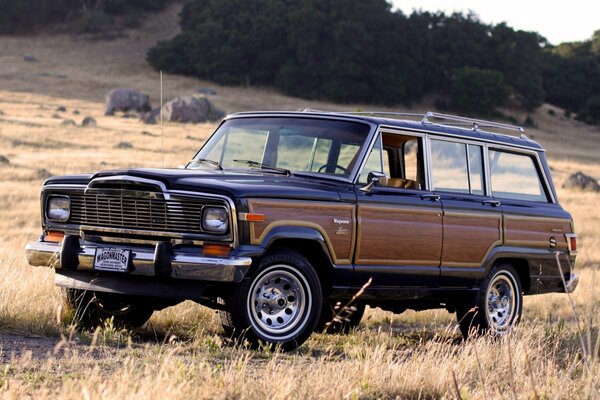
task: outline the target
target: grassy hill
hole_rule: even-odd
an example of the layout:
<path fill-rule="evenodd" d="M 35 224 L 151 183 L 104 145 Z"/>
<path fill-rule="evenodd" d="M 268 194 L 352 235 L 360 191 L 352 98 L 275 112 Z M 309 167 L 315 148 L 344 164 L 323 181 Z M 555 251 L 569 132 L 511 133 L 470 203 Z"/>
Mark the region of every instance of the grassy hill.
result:
<path fill-rule="evenodd" d="M 152 45 L 177 33 L 177 5 L 122 37 L 108 41 L 89 36 L 45 35 L 0 38 L 0 151 L 10 162 L 0 164 L 0 350 L 3 368 L 0 372 L 1 397 L 72 398 L 296 398 L 300 397 L 343 398 L 430 398 L 464 396 L 478 398 L 503 398 L 514 392 L 517 397 L 598 397 L 599 354 L 593 350 L 598 338 L 600 293 L 595 288 L 600 262 L 600 194 L 562 190 L 560 186 L 568 174 L 579 170 L 600 179 L 600 130 L 565 118 L 561 110 L 545 105 L 531 115 L 538 127 L 526 132 L 546 146 L 561 202 L 574 215 L 581 248 L 577 266 L 583 278 L 574 298 L 576 315 L 564 294 L 526 298 L 523 322 L 514 335 L 499 341 L 484 339 L 461 344 L 453 316 L 442 310 L 397 315 L 370 309 L 358 331 L 347 336 L 316 335 L 295 354 L 275 354 L 228 345 L 213 312 L 189 302 L 155 314 L 148 325 L 136 333 L 116 331 L 109 326 L 95 332 L 77 333 L 62 323 L 60 293 L 53 285 L 52 270 L 29 267 L 25 262 L 23 246 L 39 234 L 39 188 L 46 175 L 135 166 L 161 166 L 175 167 L 187 161 L 216 125 L 165 124 L 163 153 L 160 127 L 128 119 L 103 116 L 104 94 L 114 87 L 134 87 L 148 93 L 156 106 L 159 98 L 159 75 L 145 63 L 145 50 Z M 218 94 L 210 98 L 227 113 L 245 110 L 294 110 L 306 107 L 327 110 L 372 109 L 362 104 L 342 106 L 324 102 L 309 102 L 258 88 L 224 87 L 184 77 L 167 75 L 164 80 L 165 100 L 211 86 Z M 433 103 L 426 100 L 410 108 L 387 108 L 394 111 L 427 111 Z M 592 348 L 581 349 L 577 320 Z M 97 119 L 96 127 L 78 126 L 86 115 Z M 527 115 L 515 110 L 503 110 L 523 122 Z M 40 62 L 24 62 L 24 55 L 34 55 Z M 65 119 L 73 119 L 77 126 L 62 126 Z"/>

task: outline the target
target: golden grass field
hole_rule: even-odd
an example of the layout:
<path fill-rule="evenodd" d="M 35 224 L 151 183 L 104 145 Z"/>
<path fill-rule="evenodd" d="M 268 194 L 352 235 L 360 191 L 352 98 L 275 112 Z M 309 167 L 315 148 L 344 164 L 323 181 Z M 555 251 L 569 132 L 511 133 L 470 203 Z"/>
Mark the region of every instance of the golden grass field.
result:
<path fill-rule="evenodd" d="M 546 147 L 562 205 L 574 215 L 580 250 L 576 267 L 582 278 L 571 304 L 565 293 L 525 298 L 523 322 L 512 334 L 499 340 L 484 338 L 462 342 L 453 316 L 442 310 L 397 315 L 369 308 L 360 327 L 348 336 L 315 335 L 297 351 L 285 354 L 263 350 L 250 350 L 227 343 L 214 312 L 191 302 L 155 313 L 148 325 L 135 332 L 118 331 L 108 326 L 93 332 L 76 332 L 62 320 L 60 291 L 53 286 L 53 270 L 27 266 L 23 248 L 40 234 L 39 190 L 45 176 L 133 166 L 160 166 L 163 162 L 161 128 L 131 119 L 103 116 L 104 94 L 113 87 L 131 86 L 149 93 L 155 105 L 159 98 L 158 74 L 144 63 L 145 49 L 157 40 L 168 38 L 176 32 L 176 6 L 124 37 L 110 42 L 64 35 L 0 38 L 0 153 L 11 161 L 0 165 L 0 398 L 125 399 L 368 398 L 519 398 L 600 398 L 599 326 L 600 285 L 600 193 L 565 191 L 560 186 L 569 174 L 579 170 L 600 179 L 600 130 L 565 119 L 560 110 L 550 117 L 547 104 L 532 115 L 539 128 L 527 132 Z M 226 112 L 262 109 L 292 110 L 304 107 L 327 109 L 371 109 L 363 105 L 341 106 L 286 97 L 267 89 L 222 87 L 188 78 L 165 76 L 165 99 L 210 85 L 219 93 L 211 99 Z M 173 168 L 187 161 L 215 127 L 211 124 L 199 125 L 167 124 L 164 128 L 164 166 Z M 86 115 L 97 119 L 97 127 L 61 126 L 63 119 L 73 119 L 78 125 Z M 40 63 L 24 63 L 24 54 L 35 54 Z M 116 148 L 121 141 L 131 143 L 132 149 Z M 426 111 L 426 101 L 412 109 Z M 58 106 L 66 107 L 66 112 L 55 111 Z M 526 115 L 515 114 L 522 121 Z"/>

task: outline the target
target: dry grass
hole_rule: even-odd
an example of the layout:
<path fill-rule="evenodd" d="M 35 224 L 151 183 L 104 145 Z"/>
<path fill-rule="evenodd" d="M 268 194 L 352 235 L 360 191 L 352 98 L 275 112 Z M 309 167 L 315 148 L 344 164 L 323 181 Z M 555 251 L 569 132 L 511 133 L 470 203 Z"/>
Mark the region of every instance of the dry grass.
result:
<path fill-rule="evenodd" d="M 523 322 L 515 333 L 501 340 L 482 339 L 461 344 L 453 316 L 442 310 L 396 315 L 376 309 L 368 310 L 359 330 L 347 336 L 315 335 L 292 355 L 251 350 L 227 344 L 213 311 L 188 302 L 155 314 L 145 328 L 133 333 L 116 331 L 109 326 L 95 333 L 75 333 L 56 319 L 62 301 L 51 270 L 27 266 L 22 246 L 39 234 L 39 191 L 45 170 L 58 174 L 137 166 L 161 166 L 161 127 L 144 125 L 135 120 L 103 116 L 103 94 L 114 86 L 134 86 L 150 93 L 155 103 L 158 98 L 157 74 L 144 63 L 143 54 L 150 43 L 173 35 L 177 10 L 173 7 L 152 24 L 129 33 L 129 37 L 108 42 L 60 35 L 25 38 L 0 37 L 0 153 L 11 161 L 0 166 L 0 398 L 6 398 L 233 398 L 508 398 L 599 398 L 598 329 L 599 281 L 596 269 L 600 262 L 600 194 L 563 191 L 559 185 L 576 169 L 600 179 L 600 131 L 548 113 L 545 105 L 533 117 L 540 127 L 529 132 L 547 146 L 561 203 L 574 214 L 581 247 L 577 267 L 583 280 L 573 297 L 577 313 L 575 317 L 564 293 L 525 298 Z M 262 89 L 216 87 L 219 94 L 212 99 L 227 112 L 252 109 L 341 108 L 332 104 L 297 100 Z M 187 161 L 215 126 L 170 124 L 165 127 L 164 166 L 174 167 Z M 166 76 L 166 97 L 191 92 L 200 87 L 216 85 L 187 78 Z M 61 127 L 60 122 L 67 117 L 79 123 L 87 115 L 97 118 L 98 127 Z M 23 63 L 23 54 L 36 54 L 41 63 Z M 582 351 L 576 321 L 583 327 L 584 346 Z M 131 150 L 114 148 L 120 141 L 132 144 Z M 55 112 L 59 104 L 67 108 L 67 112 Z M 414 108 L 427 109 L 427 102 Z"/>

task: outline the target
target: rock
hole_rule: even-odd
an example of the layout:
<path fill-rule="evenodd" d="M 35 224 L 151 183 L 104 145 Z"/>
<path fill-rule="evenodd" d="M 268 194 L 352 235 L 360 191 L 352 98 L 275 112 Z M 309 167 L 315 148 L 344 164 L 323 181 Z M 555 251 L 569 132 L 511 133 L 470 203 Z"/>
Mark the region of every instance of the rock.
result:
<path fill-rule="evenodd" d="M 163 106 L 161 113 L 164 121 L 188 123 L 193 123 L 210 122 L 219 120 L 226 116 L 224 112 L 218 109 L 205 97 L 186 96 L 176 98 L 170 101 Z"/>
<path fill-rule="evenodd" d="M 5 114 L 1 109 L 0 111 L 0 115 L 5 115 Z"/>
<path fill-rule="evenodd" d="M 55 111 L 60 112 L 66 112 L 66 107 L 62 106 L 58 106 L 60 107 L 57 107 Z"/>
<path fill-rule="evenodd" d="M 52 173 L 47 170 L 43 168 L 39 168 L 41 169 L 37 169 L 34 174 L 35 177 L 41 179 L 46 179 L 52 176 Z"/>
<path fill-rule="evenodd" d="M 140 119 L 141 117 L 142 116 L 138 113 L 134 111 L 127 111 L 121 116 L 124 118 L 133 118 Z"/>
<path fill-rule="evenodd" d="M 72 126 L 76 126 L 76 122 L 74 120 L 70 119 L 66 119 L 62 121 L 60 125 L 65 127 Z"/>
<path fill-rule="evenodd" d="M 116 146 L 115 144 L 115 148 L 122 149 L 129 149 L 133 147 L 133 145 L 131 143 L 127 142 L 119 142 Z"/>
<path fill-rule="evenodd" d="M 55 113 L 50 116 L 55 119 L 60 119 L 62 118 L 59 114 Z"/>
<path fill-rule="evenodd" d="M 25 62 L 39 62 L 39 60 L 33 55 L 25 55 L 23 59 L 24 59 Z"/>
<path fill-rule="evenodd" d="M 147 131 L 142 131 L 141 134 L 147 136 L 154 136 L 151 132 Z"/>
<path fill-rule="evenodd" d="M 600 186 L 594 178 L 590 177 L 579 171 L 572 175 L 563 183 L 562 187 L 564 188 L 577 189 L 587 191 L 600 191 Z"/>
<path fill-rule="evenodd" d="M 9 159 L 5 156 L 4 155 L 0 155 L 0 164 L 8 164 L 10 163 Z"/>
<path fill-rule="evenodd" d="M 79 110 L 73 110 L 73 112 L 71 112 L 75 115 L 79 115 L 80 114 Z"/>
<path fill-rule="evenodd" d="M 146 113 L 142 114 L 140 118 L 144 123 L 149 124 L 155 124 L 158 122 L 158 118 L 160 114 L 160 108 L 154 108 L 148 113 Z"/>
<path fill-rule="evenodd" d="M 110 91 L 106 96 L 105 115 L 114 115 L 114 111 L 119 111 L 126 112 L 130 110 L 134 110 L 140 112 L 146 112 L 151 110 L 150 100 L 148 95 L 134 89 L 124 88 L 118 88 Z"/>
<path fill-rule="evenodd" d="M 97 125 L 97 123 L 95 119 L 91 117 L 87 116 L 89 117 L 85 117 L 82 122 L 81 125 L 85 127 L 93 127 Z"/>
<path fill-rule="evenodd" d="M 217 93 L 214 89 L 204 87 L 206 88 L 200 88 L 198 91 L 198 93 L 206 95 L 216 95 Z"/>

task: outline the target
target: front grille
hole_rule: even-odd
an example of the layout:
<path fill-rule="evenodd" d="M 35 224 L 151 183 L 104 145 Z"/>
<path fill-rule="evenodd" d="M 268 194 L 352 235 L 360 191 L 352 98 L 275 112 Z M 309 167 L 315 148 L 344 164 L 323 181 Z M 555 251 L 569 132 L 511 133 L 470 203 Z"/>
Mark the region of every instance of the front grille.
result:
<path fill-rule="evenodd" d="M 201 221 L 202 209 L 206 203 L 201 199 L 179 197 L 168 200 L 149 196 L 130 196 L 123 194 L 110 194 L 99 192 L 88 192 L 84 194 L 70 194 L 71 204 L 71 213 L 70 222 L 75 224 L 96 227 L 158 232 L 185 233 L 197 234 L 204 233 L 201 227 Z"/>

